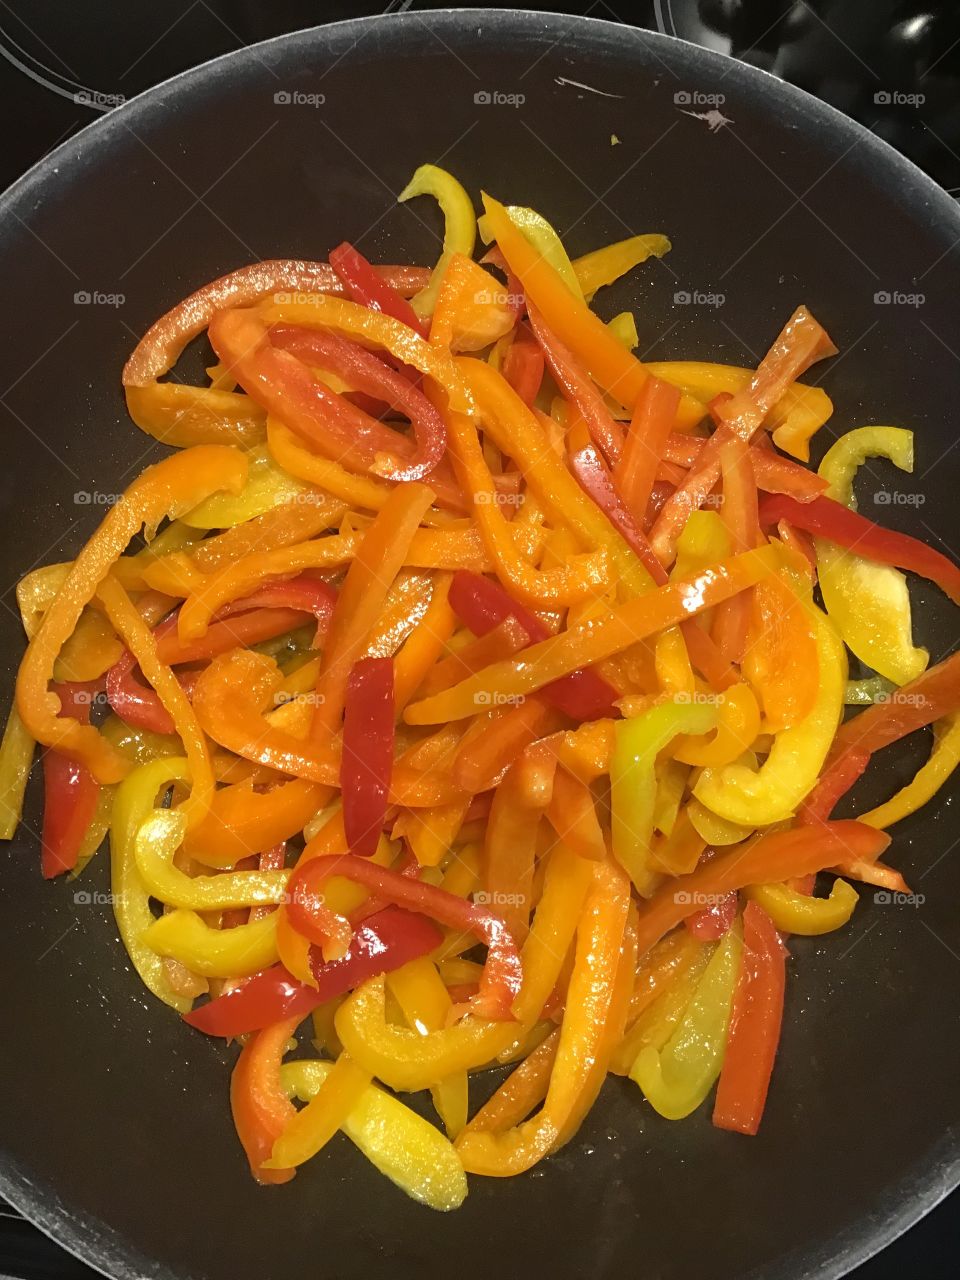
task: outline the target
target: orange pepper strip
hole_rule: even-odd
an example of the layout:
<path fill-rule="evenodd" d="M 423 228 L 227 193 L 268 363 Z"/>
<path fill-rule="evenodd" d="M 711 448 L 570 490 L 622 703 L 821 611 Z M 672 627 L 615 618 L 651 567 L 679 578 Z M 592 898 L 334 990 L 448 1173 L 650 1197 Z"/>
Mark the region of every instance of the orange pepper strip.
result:
<path fill-rule="evenodd" d="M 567 347 L 585 363 L 592 377 L 620 403 L 632 409 L 650 376 L 642 363 L 633 356 L 586 304 L 576 299 L 557 273 L 511 221 L 503 205 L 485 193 L 482 198 L 489 225 L 508 265 L 521 282 L 528 297 L 542 314 L 545 321 Z M 680 429 L 691 427 L 704 416 L 705 408 L 690 396 L 684 395 L 678 408 L 676 424 Z"/>
<path fill-rule="evenodd" d="M 674 741 L 671 753 L 673 758 L 687 764 L 703 767 L 721 767 L 735 760 L 751 747 L 760 731 L 760 712 L 756 699 L 748 685 L 741 682 L 729 689 L 721 696 L 717 728 L 703 737 L 680 735 Z"/>
<path fill-rule="evenodd" d="M 641 955 L 680 922 L 720 896 L 753 883 L 773 883 L 825 869 L 852 857 L 873 862 L 890 843 L 890 836 L 851 819 L 775 832 L 758 837 L 747 846 L 737 846 L 705 863 L 690 874 L 667 881 L 643 906 L 640 912 L 638 945 Z"/>
<path fill-rule="evenodd" d="M 547 1035 L 543 1041 L 525 1058 L 473 1117 L 461 1132 L 465 1134 L 482 1132 L 499 1133 L 511 1128 L 523 1121 L 546 1096 L 559 1044 L 560 1032 L 559 1026 Z"/>
<path fill-rule="evenodd" d="M 298 1166 L 319 1152 L 338 1131 L 348 1114 L 371 1083 L 371 1073 L 363 1069 L 346 1054 L 341 1053 L 328 1076 L 324 1080 L 319 1090 L 303 1109 L 297 1111 L 275 1141 L 270 1159 L 261 1164 L 262 1170 L 287 1169 Z"/>
<path fill-rule="evenodd" d="M 293 1169 L 268 1169 L 263 1165 L 270 1158 L 274 1142 L 298 1114 L 280 1085 L 280 1065 L 286 1046 L 302 1019 L 300 1015 L 295 1015 L 252 1034 L 243 1049 L 232 1073 L 230 1091 L 231 1108 L 236 1129 L 250 1164 L 251 1171 L 258 1182 L 275 1184 L 288 1182 L 294 1175 Z"/>
<path fill-rule="evenodd" d="M 388 591 L 380 615 L 368 636 L 363 657 L 393 657 L 414 629 L 427 610 L 432 591 L 431 577 L 428 573 L 408 570 L 399 573 Z"/>
<path fill-rule="evenodd" d="M 723 493 L 722 518 L 730 537 L 731 549 L 737 552 L 747 551 L 758 545 L 762 540 L 758 517 L 757 487 L 750 460 L 749 445 L 740 436 L 724 439 L 719 448 Z M 713 638 L 722 655 L 731 662 L 741 663 L 746 646 L 752 593 L 746 592 L 731 598 L 718 606 L 713 625 Z"/>
<path fill-rule="evenodd" d="M 521 772 L 516 763 L 509 770 L 495 792 L 488 819 L 484 851 L 484 902 L 501 917 L 518 945 L 522 944 L 528 934 L 532 903 L 532 891 L 537 839 L 542 813 L 540 809 L 524 803 Z"/>
<path fill-rule="evenodd" d="M 626 984 L 621 981 L 622 997 L 618 1002 L 617 982 L 631 897 L 629 881 L 611 862 L 595 863 L 594 877 L 577 931 L 577 946 L 556 1057 L 543 1108 L 532 1118 L 501 1134 L 464 1131 L 455 1144 L 467 1171 L 492 1176 L 508 1176 L 526 1171 L 573 1133 L 595 1099 L 605 1076 L 612 1046 L 608 1022 L 620 1020 L 619 1038 L 626 1006 Z"/>
<path fill-rule="evenodd" d="M 654 840 L 650 851 L 655 870 L 675 876 L 691 873 L 696 867 L 706 847 L 706 841 L 694 828 L 686 808 L 682 808 L 669 834 Z"/>
<path fill-rule="evenodd" d="M 546 815 L 558 837 L 573 853 L 592 861 L 597 861 L 606 857 L 606 846 L 593 795 L 589 786 L 563 769 L 558 769 L 554 778 L 553 794 Z"/>
<path fill-rule="evenodd" d="M 532 698 L 500 711 L 495 711 L 466 734 L 453 761 L 451 772 L 454 783 L 468 793 L 475 794 L 493 787 L 512 762 L 532 743 L 550 731 L 558 719 L 557 713 L 538 699 Z"/>
<path fill-rule="evenodd" d="M 352 666 L 362 654 L 380 615 L 390 587 L 401 568 L 424 515 L 434 499 L 432 491 L 421 484 L 404 484 L 396 487 L 365 533 L 339 593 L 326 640 L 316 686 L 318 703 L 311 728 L 311 738 L 316 742 L 336 731 L 340 723 L 347 683 Z"/>
<path fill-rule="evenodd" d="M 158 653 L 158 641 L 120 585 L 108 577 L 100 585 L 98 593 L 111 623 L 135 658 L 145 678 L 158 695 L 162 706 L 172 720 L 174 729 L 181 739 L 190 770 L 190 794 L 180 806 L 190 827 L 195 827 L 208 811 L 215 787 L 210 754 L 198 717 L 169 665 L 162 661 Z"/>
<path fill-rule="evenodd" d="M 651 492 L 675 418 L 681 395 L 677 388 L 651 375 L 637 400 L 626 437 L 623 452 L 613 472 L 615 487 L 638 523 L 643 524 Z"/>
<path fill-rule="evenodd" d="M 226 869 L 235 866 L 238 861 L 295 835 L 328 801 L 332 794 L 331 788 L 306 780 L 294 779 L 263 793 L 253 792 L 249 781 L 228 786 L 214 793 L 208 814 L 194 829 L 188 830 L 183 849 L 189 856 L 206 865 Z"/>
<path fill-rule="evenodd" d="M 475 637 L 436 664 L 422 684 L 423 696 L 428 696 L 454 685 L 460 680 L 490 664 L 511 656 L 529 643 L 529 635 L 514 617 L 509 616 L 484 635 Z"/>
<path fill-rule="evenodd" d="M 100 783 L 116 783 L 129 771 L 130 763 L 93 727 L 59 715 L 60 701 L 48 688 L 58 653 L 75 628 L 83 610 L 130 541 L 143 526 L 154 528 L 168 515 L 185 511 L 219 489 L 238 493 L 246 480 L 247 461 L 238 450 L 222 446 L 198 446 L 146 468 L 113 506 L 71 566 L 63 584 L 46 613 L 23 658 L 17 678 L 17 707 L 26 730 L 38 741 L 84 763 Z"/>
<path fill-rule="evenodd" d="M 441 573 L 434 576 L 433 593 L 426 612 L 394 659 L 394 694 L 396 711 L 399 716 L 411 698 L 417 691 L 440 656 L 457 626 L 457 618 L 448 602 L 451 574 Z"/>
<path fill-rule="evenodd" d="M 302 542 L 329 528 L 335 527 L 346 510 L 344 503 L 332 498 L 327 501 L 320 497 L 311 497 L 311 501 L 287 503 L 274 508 L 257 517 L 240 523 L 220 534 L 206 539 L 190 547 L 186 555 L 192 566 L 204 573 L 212 573 L 234 563 L 255 551 L 266 552 Z"/>
<path fill-rule="evenodd" d="M 393 827 L 392 837 L 405 839 L 420 866 L 437 866 L 447 854 L 463 824 L 470 803 L 469 799 L 461 802 L 419 810 L 406 810 L 399 815 Z"/>
<path fill-rule="evenodd" d="M 762 706 L 767 731 L 775 732 L 798 723 L 808 715 L 816 700 L 819 687 L 819 662 L 816 641 L 815 618 L 781 575 L 773 575 L 755 584 L 743 668 Z"/>
<path fill-rule="evenodd" d="M 430 344 L 451 350 L 479 350 L 504 337 L 515 327 L 516 315 L 506 304 L 506 290 L 499 280 L 464 254 L 454 252 L 448 261 L 440 281 L 440 286 L 429 332 Z"/>
<path fill-rule="evenodd" d="M 535 644 L 524 650 L 521 659 L 495 664 L 446 691 L 408 707 L 404 717 L 410 724 L 428 724 L 464 718 L 476 712 L 476 694 L 510 698 L 527 694 L 583 666 L 588 666 L 623 651 L 635 642 L 682 621 L 755 584 L 779 566 L 779 548 L 768 545 L 725 560 L 691 578 L 668 583 L 642 597 L 629 600 L 599 618 Z"/>
<path fill-rule="evenodd" d="M 536 570 L 519 551 L 514 535 L 514 527 L 503 515 L 498 499 L 498 494 L 480 444 L 475 423 L 467 416 L 447 410 L 443 414 L 455 470 L 462 487 L 473 503 L 473 518 L 498 576 L 511 593 L 535 608 L 548 608 L 575 603 L 596 596 L 611 580 L 611 567 L 604 549 L 569 557 L 564 565 L 548 570 Z M 440 407 L 439 398 L 434 396 L 434 402 Z"/>

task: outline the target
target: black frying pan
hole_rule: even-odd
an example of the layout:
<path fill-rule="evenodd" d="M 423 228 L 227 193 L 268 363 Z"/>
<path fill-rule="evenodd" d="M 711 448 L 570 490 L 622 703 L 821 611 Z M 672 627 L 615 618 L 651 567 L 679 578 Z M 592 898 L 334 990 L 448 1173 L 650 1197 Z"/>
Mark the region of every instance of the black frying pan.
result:
<path fill-rule="evenodd" d="M 863 129 L 795 89 L 723 57 L 649 33 L 575 18 L 479 11 L 369 19 L 284 37 L 178 76 L 71 139 L 14 186 L 0 204 L 0 253 L 7 327 L 0 357 L 6 466 L 1 467 L 4 697 L 23 647 L 11 585 L 35 563 L 71 557 L 96 524 L 101 500 L 158 451 L 125 418 L 118 372 L 135 339 L 160 312 L 205 280 L 258 256 L 320 256 L 348 236 L 376 261 L 433 261 L 439 222 L 432 208 L 395 208 L 394 196 L 421 160 L 445 161 L 468 185 L 544 211 L 576 254 L 633 231 L 666 230 L 675 250 L 602 298 L 606 312 L 635 307 L 645 353 L 753 363 L 800 300 L 812 306 L 844 352 L 821 376 L 836 404 L 833 430 L 881 420 L 915 428 L 920 462 L 912 479 L 873 467 L 860 499 L 869 513 L 879 489 L 915 493 L 924 504 L 883 504 L 883 520 L 940 543 L 956 528 L 954 503 L 960 214 L 932 182 Z M 679 1125 L 658 1119 L 629 1082 L 611 1080 L 575 1141 L 528 1176 L 502 1183 L 474 1179 L 463 1210 L 443 1217 L 411 1204 L 338 1139 L 284 1188 L 259 1189 L 250 1179 L 229 1119 L 226 1080 L 235 1053 L 187 1029 L 142 991 L 114 936 L 103 856 L 81 882 L 94 901 L 75 905 L 76 885 L 39 880 L 35 788 L 24 828 L 4 857 L 0 923 L 4 1047 L 0 1057 L 1 1192 L 65 1246 L 113 1277 L 320 1277 L 641 1274 L 647 1279 L 839 1276 L 902 1231 L 960 1181 L 957 966 L 960 943 L 952 808 L 942 803 L 897 828 L 892 857 L 926 901 L 917 909 L 878 905 L 868 893 L 848 930 L 825 940 L 794 940 L 783 1046 L 761 1135 L 752 1141 L 712 1129 L 707 1108 Z M 938 660 L 956 637 L 953 616 L 933 588 L 914 583 L 916 631 Z M 874 802 L 908 778 L 924 747 L 911 744 L 859 798 Z M 122 306 L 75 301 L 81 293 L 124 294 Z M 724 294 L 723 306 L 682 302 L 684 294 Z M 924 294 L 923 304 L 876 300 L 881 295 Z M 324 94 L 322 106 L 283 100 L 296 94 Z"/>

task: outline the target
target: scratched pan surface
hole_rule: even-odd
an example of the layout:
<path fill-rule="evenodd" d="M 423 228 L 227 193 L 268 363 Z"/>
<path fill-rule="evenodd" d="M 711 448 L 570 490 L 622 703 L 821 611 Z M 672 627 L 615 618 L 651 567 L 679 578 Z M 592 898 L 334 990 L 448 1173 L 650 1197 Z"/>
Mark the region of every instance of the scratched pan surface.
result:
<path fill-rule="evenodd" d="M 2 470 L 2 691 L 6 702 L 22 646 L 12 584 L 35 564 L 72 556 L 102 515 L 102 503 L 157 451 L 125 418 L 118 373 L 133 342 L 154 317 L 203 281 L 258 256 L 322 256 L 347 236 L 376 261 L 433 261 L 439 224 L 433 207 L 394 208 L 393 198 L 418 162 L 443 159 L 468 185 L 545 211 L 576 254 L 632 232 L 666 230 L 675 250 L 602 298 L 604 312 L 635 308 L 644 353 L 752 363 L 800 300 L 814 308 L 845 354 L 821 375 L 836 403 L 835 428 L 886 421 L 916 429 L 919 464 L 912 478 L 873 466 L 860 492 L 864 509 L 940 545 L 955 530 L 954 464 L 959 215 L 947 196 L 868 133 L 802 94 L 750 68 L 652 34 L 568 17 L 478 12 L 389 17 L 305 32 L 228 56 L 161 86 L 71 139 L 8 193 L 0 206 L 0 259 L 7 327 L 0 355 L 5 462 Z M 708 1107 L 680 1125 L 659 1120 L 629 1083 L 611 1080 L 573 1143 L 529 1176 L 504 1182 L 474 1180 L 463 1210 L 444 1217 L 413 1205 L 339 1139 L 283 1189 L 258 1189 L 250 1179 L 230 1125 L 226 1084 L 234 1052 L 198 1036 L 147 997 L 125 964 L 108 909 L 103 855 L 82 882 L 91 902 L 74 903 L 75 885 L 38 878 L 36 785 L 20 836 L 4 851 L 0 900 L 2 1193 L 61 1242 L 108 1275 L 233 1280 L 237 1276 L 416 1277 L 454 1270 L 464 1280 L 492 1273 L 612 1276 L 641 1266 L 646 1279 L 839 1276 L 905 1228 L 958 1182 L 958 870 L 949 804 L 898 827 L 892 857 L 926 901 L 914 908 L 863 902 L 850 928 L 833 939 L 794 941 L 783 1044 L 762 1135 L 749 1141 L 711 1128 Z M 954 619 L 934 589 L 914 583 L 917 633 L 939 659 L 955 639 Z M 868 800 L 893 791 L 923 757 L 923 743 L 890 757 Z"/>

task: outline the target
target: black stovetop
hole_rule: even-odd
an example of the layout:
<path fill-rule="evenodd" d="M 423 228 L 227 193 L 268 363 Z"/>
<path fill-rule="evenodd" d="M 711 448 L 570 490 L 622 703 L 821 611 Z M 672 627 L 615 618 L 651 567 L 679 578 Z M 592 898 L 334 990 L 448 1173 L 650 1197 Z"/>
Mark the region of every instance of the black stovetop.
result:
<path fill-rule="evenodd" d="M 863 122 L 921 166 L 952 194 L 960 195 L 960 4 L 955 0 L 618 0 L 528 1 L 519 7 L 584 14 L 644 26 L 723 50 L 794 82 Z M 181 70 L 246 44 L 322 22 L 384 11 L 383 4 L 318 3 L 314 0 L 172 0 L 150 5 L 101 0 L 0 0 L 0 107 L 6 126 L 0 160 L 0 188 L 5 187 L 48 151 L 105 110 Z M 960 1191 L 905 1236 L 855 1273 L 856 1280 L 952 1280 L 959 1275 Z M 83 1280 L 95 1274 L 57 1247 L 0 1201 L 0 1275 L 25 1280 Z M 446 9 L 448 4 L 389 0 L 385 11 Z"/>

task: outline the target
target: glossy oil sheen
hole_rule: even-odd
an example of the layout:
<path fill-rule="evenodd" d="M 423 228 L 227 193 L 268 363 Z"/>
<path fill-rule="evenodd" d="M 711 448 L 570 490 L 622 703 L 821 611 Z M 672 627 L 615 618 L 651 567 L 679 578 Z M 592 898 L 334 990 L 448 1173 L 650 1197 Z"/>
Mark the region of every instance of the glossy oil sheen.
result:
<path fill-rule="evenodd" d="M 8 609 L 1 612 L 4 698 L 10 691 L 23 640 L 11 606 L 13 581 L 39 561 L 73 555 L 103 510 L 73 495 L 116 492 L 158 450 L 126 420 L 118 375 L 136 333 L 197 285 L 256 256 L 322 257 L 346 236 L 376 261 L 433 261 L 440 221 L 429 201 L 394 208 L 393 199 L 419 162 L 442 158 L 470 188 L 541 209 L 563 233 L 572 255 L 632 232 L 667 231 L 675 249 L 600 297 L 604 315 L 634 307 L 645 351 L 752 364 L 799 301 L 812 307 L 845 354 L 822 374 L 837 407 L 833 428 L 886 421 L 916 429 L 918 466 L 913 482 L 877 466 L 860 509 L 881 485 L 924 492 L 925 504 L 876 507 L 885 521 L 938 543 L 957 528 L 951 447 L 956 433 L 960 217 L 945 194 L 866 132 L 796 91 L 747 67 L 651 34 L 567 17 L 479 12 L 391 17 L 302 33 L 237 53 L 163 85 L 64 144 L 1 201 L 0 250 L 7 324 L 0 362 L 6 464 L 0 471 L 0 552 Z M 0 1127 L 4 1148 L 0 1190 L 66 1245 L 109 1274 L 224 1280 L 253 1276 L 377 1277 L 642 1274 L 646 1280 L 839 1276 L 902 1229 L 958 1182 L 960 877 L 952 807 L 944 804 L 898 828 L 891 857 L 926 900 L 921 908 L 876 905 L 869 894 L 842 935 L 792 942 L 784 1038 L 761 1136 L 749 1140 L 711 1128 L 708 1107 L 677 1125 L 656 1117 L 629 1080 L 612 1079 L 571 1145 L 524 1178 L 472 1182 L 460 1212 L 437 1215 L 403 1198 L 344 1139 L 333 1142 L 286 1187 L 259 1189 L 251 1180 L 230 1123 L 227 1084 L 235 1052 L 188 1030 L 146 994 L 123 959 L 107 905 L 74 905 L 71 883 L 43 884 L 38 873 L 38 786 L 33 784 L 25 829 L 2 857 Z M 955 637 L 955 616 L 934 588 L 913 583 L 918 637 L 940 658 Z M 923 757 L 921 742 L 885 757 L 883 772 L 860 793 L 873 803 L 903 782 Z M 725 94 L 718 129 L 708 107 L 673 100 L 690 92 Z M 78 290 L 125 293 L 123 307 L 74 304 Z M 881 291 L 924 292 L 923 307 L 875 304 Z M 724 306 L 674 304 L 675 293 L 725 293 Z M 274 103 L 276 92 L 325 95 L 323 107 Z M 83 882 L 95 894 L 109 886 L 103 854 Z M 525 95 L 523 105 L 473 102 L 477 92 Z"/>

